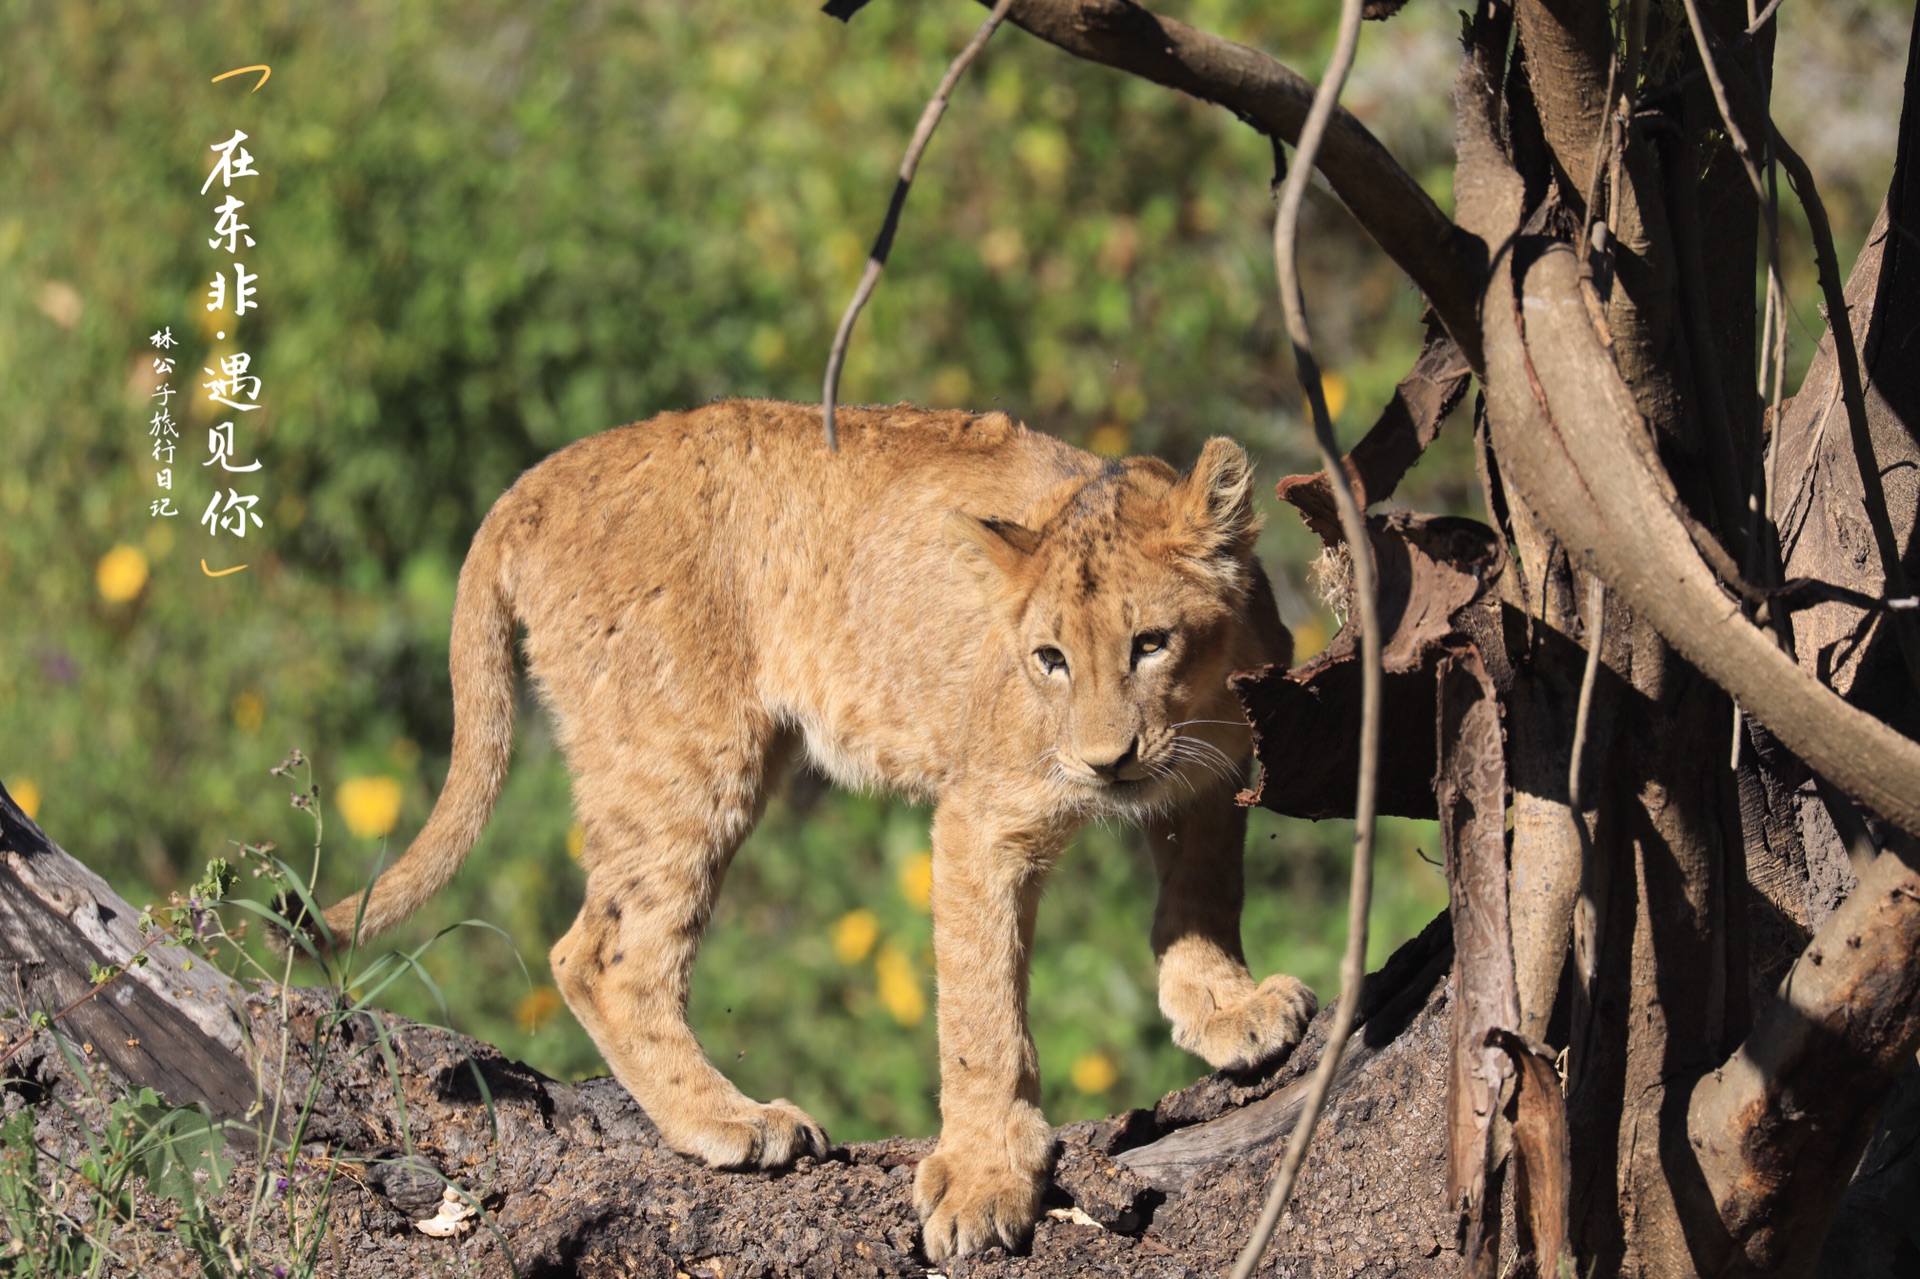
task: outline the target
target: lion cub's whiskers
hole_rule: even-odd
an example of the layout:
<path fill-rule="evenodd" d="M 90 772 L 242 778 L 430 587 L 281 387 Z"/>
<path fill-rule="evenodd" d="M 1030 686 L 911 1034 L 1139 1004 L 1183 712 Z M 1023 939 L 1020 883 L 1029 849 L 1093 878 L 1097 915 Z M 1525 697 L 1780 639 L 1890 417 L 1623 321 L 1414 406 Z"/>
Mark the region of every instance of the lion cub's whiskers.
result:
<path fill-rule="evenodd" d="M 1197 764 L 1225 781 L 1238 776 L 1239 767 L 1237 761 L 1218 745 L 1196 734 L 1184 733 L 1178 730 L 1194 725 L 1218 725 L 1230 727 L 1244 727 L 1228 720 L 1195 718 L 1168 725 L 1173 735 L 1168 747 L 1169 754 L 1176 758 Z"/>
<path fill-rule="evenodd" d="M 1237 775 L 1238 767 L 1235 761 L 1217 746 L 1200 738 L 1184 734 L 1176 734 L 1167 747 L 1167 754 L 1170 759 L 1194 764 L 1223 780 L 1229 780 Z"/>

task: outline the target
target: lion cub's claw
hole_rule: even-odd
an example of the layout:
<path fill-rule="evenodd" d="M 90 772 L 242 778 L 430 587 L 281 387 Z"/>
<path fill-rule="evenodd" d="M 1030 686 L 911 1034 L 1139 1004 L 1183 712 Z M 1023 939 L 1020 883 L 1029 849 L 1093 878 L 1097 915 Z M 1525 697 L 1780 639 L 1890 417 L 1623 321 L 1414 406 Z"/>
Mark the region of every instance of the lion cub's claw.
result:
<path fill-rule="evenodd" d="M 1315 994 L 1296 978 L 1276 973 L 1236 998 L 1221 1002 L 1196 1025 L 1176 1027 L 1175 1043 L 1200 1056 L 1217 1069 L 1244 1070 L 1266 1063 L 1297 1045 L 1319 1005 Z"/>
<path fill-rule="evenodd" d="M 703 1125 L 683 1141 L 670 1138 L 668 1143 L 716 1168 L 735 1170 L 772 1169 L 787 1166 L 800 1156 L 825 1157 L 831 1144 L 823 1128 L 800 1108 L 783 1098 L 764 1104 L 746 1101 L 730 1114 Z"/>
<path fill-rule="evenodd" d="M 968 1157 L 937 1151 L 922 1161 L 915 1178 L 913 1201 L 923 1224 L 923 1249 L 929 1262 L 936 1263 L 998 1244 L 1015 1251 L 1030 1241 L 1048 1179 L 1044 1167 L 1029 1173 L 1010 1167 L 986 1165 Z"/>

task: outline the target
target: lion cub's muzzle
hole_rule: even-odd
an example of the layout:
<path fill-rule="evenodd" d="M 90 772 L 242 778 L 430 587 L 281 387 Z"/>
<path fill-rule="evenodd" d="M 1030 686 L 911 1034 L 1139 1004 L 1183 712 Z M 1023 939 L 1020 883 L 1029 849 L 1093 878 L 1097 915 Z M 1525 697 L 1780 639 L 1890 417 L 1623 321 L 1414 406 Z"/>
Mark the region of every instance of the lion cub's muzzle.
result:
<path fill-rule="evenodd" d="M 1149 775 L 1139 757 L 1139 740 L 1136 736 L 1123 747 L 1117 749 L 1111 746 L 1081 747 L 1080 761 L 1098 781 L 1108 783 L 1140 780 Z"/>

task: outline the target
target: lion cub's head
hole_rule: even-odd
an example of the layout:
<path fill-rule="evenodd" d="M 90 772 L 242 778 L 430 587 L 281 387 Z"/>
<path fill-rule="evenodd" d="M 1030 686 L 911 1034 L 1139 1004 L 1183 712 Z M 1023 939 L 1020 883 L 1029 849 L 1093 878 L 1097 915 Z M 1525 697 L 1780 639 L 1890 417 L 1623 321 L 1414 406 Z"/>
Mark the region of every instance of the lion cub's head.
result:
<path fill-rule="evenodd" d="M 1193 469 L 1182 476 L 1154 458 L 1135 458 L 1059 485 L 1015 523 L 953 512 L 946 530 L 956 561 L 975 583 L 997 629 L 996 642 L 1010 645 L 1052 745 L 1035 761 L 1076 805 L 1097 811 L 1142 813 L 1199 785 L 1204 776 L 1235 777 L 1249 740 L 1244 718 L 1225 681 L 1230 672 L 1268 660 L 1247 617 L 1257 567 L 1251 553 L 1259 522 L 1252 509 L 1248 460 L 1238 444 L 1217 437 L 1207 443 Z"/>

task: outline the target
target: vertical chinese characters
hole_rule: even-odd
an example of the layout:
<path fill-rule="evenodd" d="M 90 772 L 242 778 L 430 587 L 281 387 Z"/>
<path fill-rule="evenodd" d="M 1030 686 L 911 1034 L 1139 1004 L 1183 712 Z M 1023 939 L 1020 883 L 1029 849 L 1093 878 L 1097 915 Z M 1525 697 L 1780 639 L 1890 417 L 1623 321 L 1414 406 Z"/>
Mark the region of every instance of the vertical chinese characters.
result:
<path fill-rule="evenodd" d="M 159 400 L 159 407 L 151 419 L 149 432 L 153 440 L 152 458 L 159 466 L 156 475 L 156 485 L 163 495 L 150 503 L 150 517 L 170 517 L 180 514 L 172 505 L 171 490 L 173 486 L 172 468 L 178 435 L 177 425 L 171 415 L 170 404 L 175 391 L 170 382 L 164 380 L 149 398 Z M 170 377 L 175 367 L 175 360 L 168 353 L 177 343 L 167 326 L 149 336 L 149 344 L 161 353 L 152 358 L 152 369 L 163 379 Z"/>
<path fill-rule="evenodd" d="M 249 135 L 236 129 L 231 137 L 210 147 L 217 158 L 201 190 L 205 196 L 218 184 L 223 197 L 214 208 L 214 234 L 206 241 L 210 249 L 227 252 L 229 260 L 220 264 L 207 288 L 205 310 L 236 321 L 257 307 L 255 286 L 260 278 L 238 256 L 242 249 L 256 247 L 251 224 L 241 219 L 247 203 L 233 192 L 234 181 L 259 177 L 252 154 L 242 145 Z M 262 468 L 258 458 L 242 463 L 243 450 L 235 435 L 236 423 L 261 408 L 262 379 L 252 369 L 252 357 L 243 350 L 215 358 L 216 367 L 204 367 L 207 402 L 224 410 L 216 416 L 236 415 L 217 423 L 208 432 L 208 459 L 199 465 L 232 475 L 257 473 Z M 244 539 L 249 527 L 262 528 L 258 494 L 244 491 L 216 479 L 214 493 L 199 521 L 214 537 L 224 532 Z M 223 329 L 214 336 L 224 341 L 227 332 Z"/>

